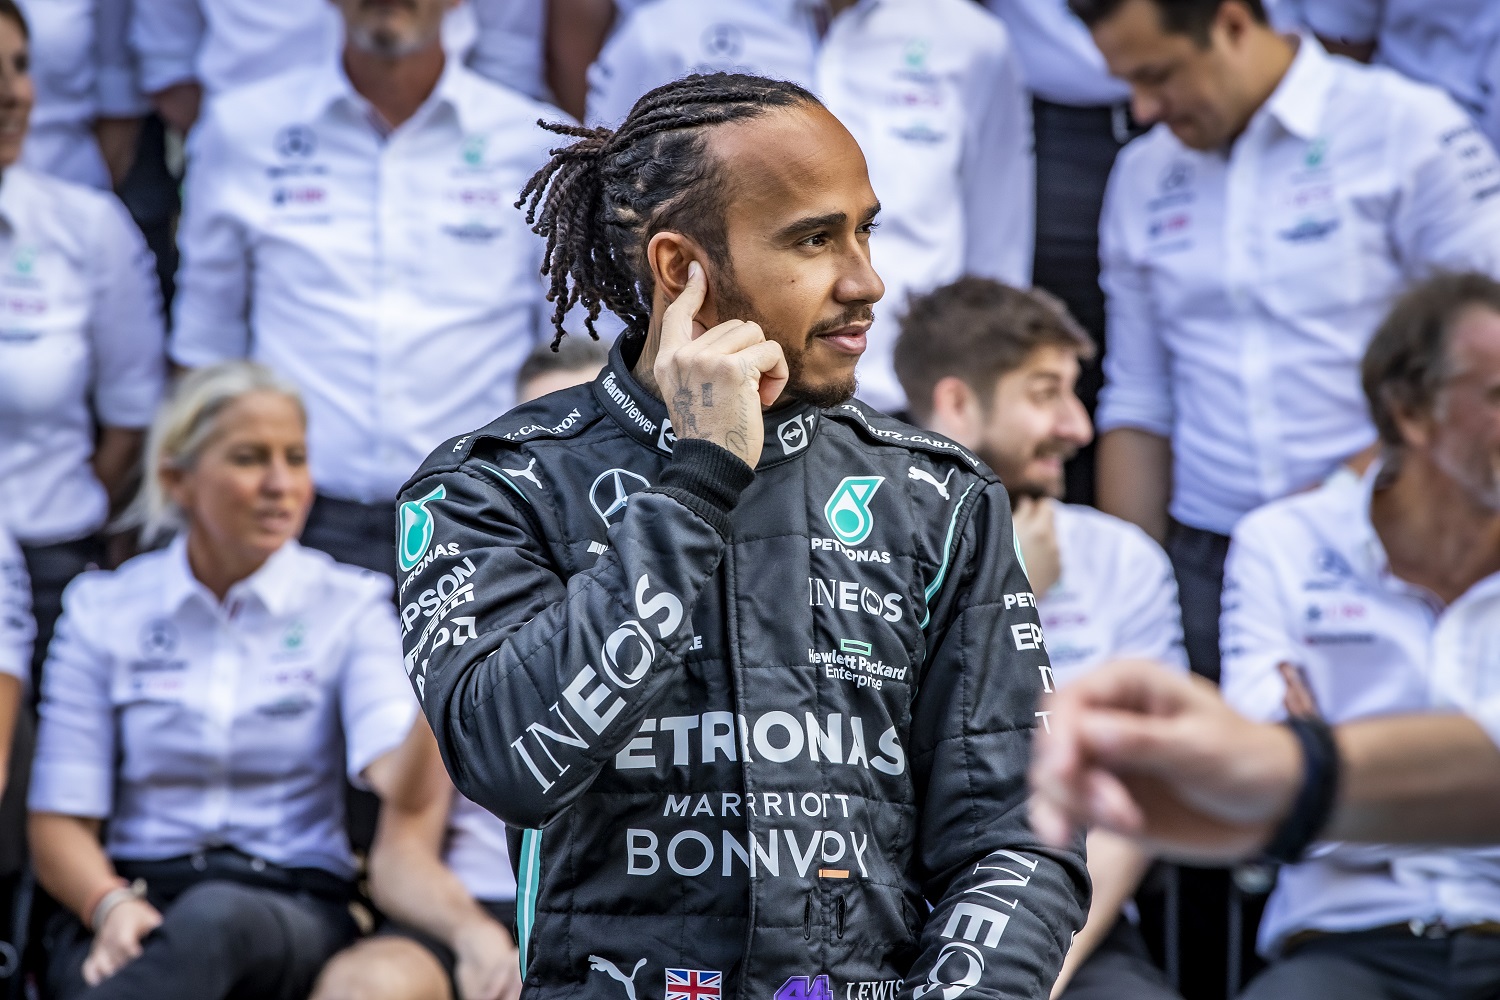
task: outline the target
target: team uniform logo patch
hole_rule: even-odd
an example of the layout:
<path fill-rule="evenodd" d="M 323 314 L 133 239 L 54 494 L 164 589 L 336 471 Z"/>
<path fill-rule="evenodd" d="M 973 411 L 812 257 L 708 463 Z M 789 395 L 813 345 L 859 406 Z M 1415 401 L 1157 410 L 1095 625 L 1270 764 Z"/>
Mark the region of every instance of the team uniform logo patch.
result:
<path fill-rule="evenodd" d="M 434 525 L 432 515 L 426 510 L 426 504 L 436 500 L 444 499 L 446 495 L 445 487 L 440 485 L 420 500 L 404 502 L 400 508 L 400 536 L 398 554 L 398 561 L 403 572 L 408 572 L 415 568 L 425 554 L 434 537 Z"/>
<path fill-rule="evenodd" d="M 873 528 L 873 516 L 869 508 L 869 503 L 883 482 L 885 477 L 845 477 L 825 505 L 824 512 L 828 524 L 837 539 L 845 545 L 858 545 L 866 540 Z"/>

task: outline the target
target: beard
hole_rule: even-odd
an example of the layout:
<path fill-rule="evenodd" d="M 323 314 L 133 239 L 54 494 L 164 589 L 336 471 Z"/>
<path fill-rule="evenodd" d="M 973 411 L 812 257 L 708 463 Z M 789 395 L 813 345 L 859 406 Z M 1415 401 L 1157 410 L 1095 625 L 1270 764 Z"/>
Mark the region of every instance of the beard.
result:
<path fill-rule="evenodd" d="M 1065 462 L 1074 456 L 1078 449 L 1071 443 L 1057 439 L 1046 439 L 1023 456 L 1008 454 L 1001 448 L 995 447 L 980 448 L 979 455 L 999 477 L 1011 496 L 1033 499 L 1061 499 L 1065 491 L 1064 476 L 1025 476 L 1024 471 L 1033 461 L 1056 456 Z"/>
<path fill-rule="evenodd" d="M 802 401 L 820 408 L 829 408 L 846 402 L 854 396 L 857 388 L 857 379 L 853 372 L 832 380 L 810 381 L 805 362 L 806 347 L 815 336 L 858 322 L 873 319 L 873 310 L 868 304 L 851 310 L 836 320 L 820 322 L 800 337 L 794 337 L 774 328 L 753 306 L 729 273 L 716 276 L 712 287 L 720 319 L 732 318 L 755 323 L 760 326 L 766 338 L 781 345 L 788 370 L 788 382 L 782 394 L 787 398 Z"/>

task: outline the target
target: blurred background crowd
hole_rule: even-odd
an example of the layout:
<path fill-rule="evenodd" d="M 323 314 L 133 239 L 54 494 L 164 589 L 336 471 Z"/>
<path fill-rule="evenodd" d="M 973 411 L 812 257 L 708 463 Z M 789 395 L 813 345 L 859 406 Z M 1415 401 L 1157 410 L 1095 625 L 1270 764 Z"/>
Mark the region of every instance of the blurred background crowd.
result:
<path fill-rule="evenodd" d="M 621 324 L 604 317 L 598 344 L 579 327 L 553 352 L 541 245 L 514 202 L 553 144 L 538 118 L 610 127 L 648 90 L 688 73 L 741 72 L 792 80 L 814 91 L 860 141 L 883 210 L 871 253 L 887 288 L 860 369 L 860 399 L 973 447 L 1008 484 L 1057 685 L 1114 657 L 1151 657 L 1218 682 L 1233 705 L 1265 720 L 1311 711 L 1334 721 L 1429 706 L 1429 673 L 1448 624 L 1500 576 L 1500 2 L 1490 0 L 713 0 L 0 0 L 0 754 L 0 877 L 8 907 L 0 970 L 11 996 L 513 998 L 519 989 L 514 882 L 501 823 L 454 793 L 404 675 L 398 636 L 431 615 L 430 595 L 407 593 L 395 556 L 397 490 L 430 450 L 532 397 L 593 378 Z M 1089 837 L 1095 901 L 1054 997 L 1500 997 L 1500 870 L 1492 853 L 1323 846 L 1295 867 L 1181 872 L 1103 834 Z"/>

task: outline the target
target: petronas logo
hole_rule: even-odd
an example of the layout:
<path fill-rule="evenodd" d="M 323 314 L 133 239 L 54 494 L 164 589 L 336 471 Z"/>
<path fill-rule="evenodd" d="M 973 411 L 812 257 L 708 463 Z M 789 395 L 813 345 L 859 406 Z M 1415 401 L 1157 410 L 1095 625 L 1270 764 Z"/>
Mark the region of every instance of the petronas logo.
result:
<path fill-rule="evenodd" d="M 880 486 L 884 481 L 884 477 L 845 477 L 825 505 L 824 512 L 826 520 L 837 539 L 845 545 L 857 545 L 865 541 L 873 528 L 873 518 L 868 505 Z"/>
<path fill-rule="evenodd" d="M 402 572 L 410 571 L 419 563 L 429 547 L 434 535 L 433 517 L 425 507 L 431 501 L 445 499 L 445 488 L 440 485 L 428 495 L 418 500 L 405 502 L 400 506 L 398 560 Z"/>

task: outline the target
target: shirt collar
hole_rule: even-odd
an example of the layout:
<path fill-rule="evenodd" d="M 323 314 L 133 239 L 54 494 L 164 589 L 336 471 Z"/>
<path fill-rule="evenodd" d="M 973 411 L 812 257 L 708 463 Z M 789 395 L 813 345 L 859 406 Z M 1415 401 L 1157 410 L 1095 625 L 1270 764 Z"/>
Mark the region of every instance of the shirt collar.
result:
<path fill-rule="evenodd" d="M 19 164 L 13 164 L 0 175 L 0 222 L 13 231 L 18 228 L 24 207 L 34 201 L 36 194 L 35 185 L 27 170 Z"/>
<path fill-rule="evenodd" d="M 624 431 L 643 445 L 669 455 L 676 438 L 664 404 L 644 389 L 631 373 L 631 367 L 639 357 L 643 343 L 642 338 L 621 335 L 611 348 L 609 362 L 592 384 L 593 392 L 600 405 Z M 821 423 L 821 411 L 804 401 L 796 401 L 764 413 L 764 444 L 757 469 L 763 469 L 798 457 L 806 452 Z"/>
<path fill-rule="evenodd" d="M 1309 35 L 1299 36 L 1296 54 L 1290 66 L 1261 111 L 1274 119 L 1291 134 L 1308 142 L 1318 137 L 1332 85 L 1335 71 L 1332 59 L 1317 40 Z"/>
<path fill-rule="evenodd" d="M 279 617 L 291 612 L 301 575 L 297 566 L 302 548 L 295 540 L 288 540 L 250 576 L 233 585 L 226 596 L 225 605 L 245 596 L 252 597 L 274 616 Z M 215 609 L 220 605 L 212 593 L 193 573 L 187 555 L 187 532 L 181 532 L 173 539 L 166 552 L 167 570 L 162 589 L 163 598 L 167 612 L 174 612 L 196 597 Z"/>
<path fill-rule="evenodd" d="M 481 108 L 483 95 L 476 93 L 472 79 L 460 60 L 450 55 L 445 58 L 443 70 L 432 92 L 409 121 L 416 121 L 431 113 L 430 109 L 443 103 L 452 108 L 462 129 L 477 124 L 476 114 Z M 323 115 L 335 104 L 346 101 L 363 115 L 372 113 L 373 109 L 368 100 L 356 91 L 343 66 L 343 57 L 341 51 L 332 61 L 324 63 L 308 92 L 303 114 L 308 121 Z"/>

